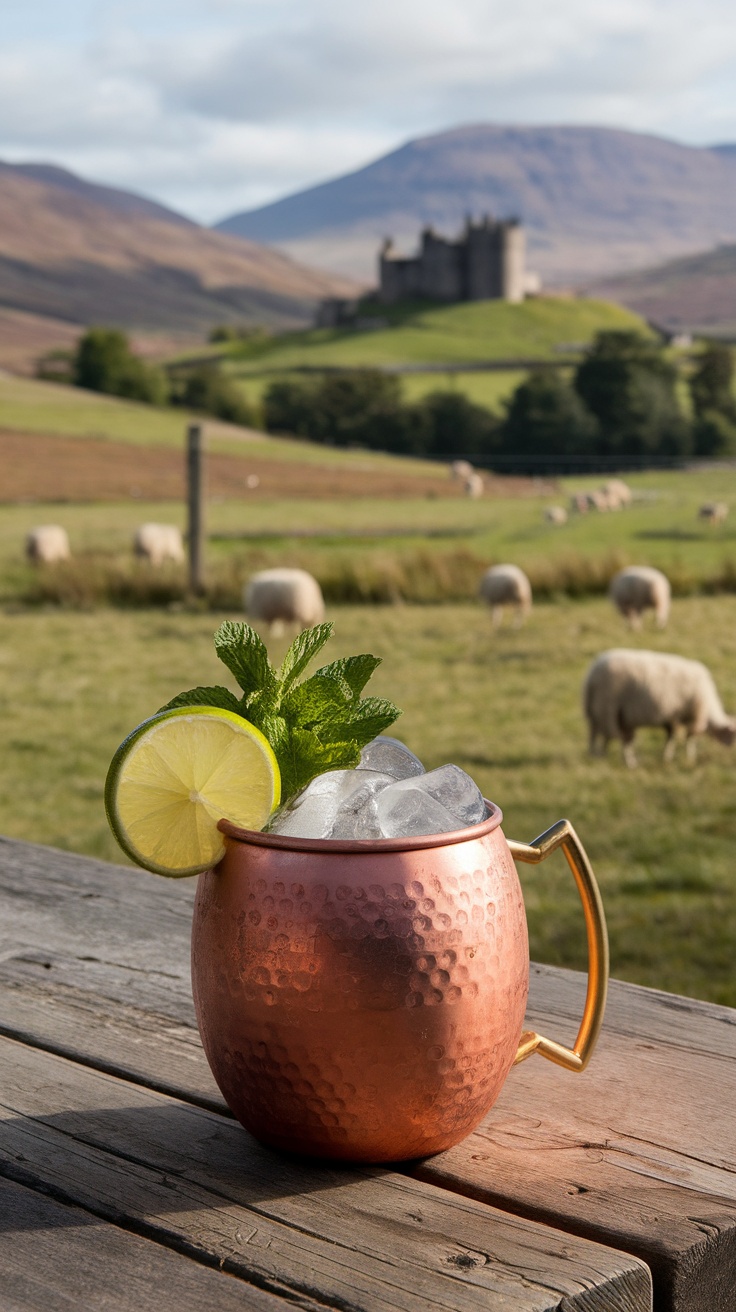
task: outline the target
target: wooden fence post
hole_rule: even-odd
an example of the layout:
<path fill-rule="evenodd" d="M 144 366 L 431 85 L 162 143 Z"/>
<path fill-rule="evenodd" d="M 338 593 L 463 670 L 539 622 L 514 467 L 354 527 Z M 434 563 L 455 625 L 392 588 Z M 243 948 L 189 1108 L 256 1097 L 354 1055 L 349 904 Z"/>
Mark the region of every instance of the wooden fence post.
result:
<path fill-rule="evenodd" d="M 203 453 L 203 434 L 201 424 L 190 424 L 187 431 L 187 479 L 189 587 L 194 594 L 201 594 L 204 590 L 204 504 Z"/>

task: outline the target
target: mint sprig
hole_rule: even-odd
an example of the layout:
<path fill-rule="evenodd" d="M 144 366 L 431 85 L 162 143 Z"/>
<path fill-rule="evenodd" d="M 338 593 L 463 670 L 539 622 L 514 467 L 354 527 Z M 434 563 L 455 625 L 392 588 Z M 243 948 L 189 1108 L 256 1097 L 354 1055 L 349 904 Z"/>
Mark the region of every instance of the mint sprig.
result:
<path fill-rule="evenodd" d="M 217 654 L 236 679 L 243 694 L 240 698 L 223 686 L 199 687 L 183 692 L 171 700 L 162 710 L 198 705 L 214 706 L 235 712 L 253 723 L 267 738 L 275 754 L 281 774 L 282 804 L 287 802 L 323 771 L 357 766 L 362 747 L 389 727 L 402 712 L 388 700 L 360 695 L 381 659 L 365 654 L 339 659 L 300 681 L 300 677 L 332 635 L 333 625 L 325 622 L 301 633 L 291 645 L 278 672 L 271 665 L 264 642 L 248 624 L 225 620 L 213 637 Z"/>

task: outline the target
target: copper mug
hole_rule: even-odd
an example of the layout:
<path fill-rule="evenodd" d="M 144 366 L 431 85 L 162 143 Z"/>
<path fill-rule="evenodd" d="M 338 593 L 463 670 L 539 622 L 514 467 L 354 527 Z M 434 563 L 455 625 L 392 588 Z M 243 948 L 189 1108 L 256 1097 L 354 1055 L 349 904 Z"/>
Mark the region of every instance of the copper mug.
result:
<path fill-rule="evenodd" d="M 192 958 L 193 991 L 201 1038 L 212 1072 L 232 1112 L 255 1137 L 274 1147 L 319 1157 L 377 1163 L 425 1156 L 450 1147 L 471 1131 L 494 1103 L 512 1065 L 537 1052 L 569 1070 L 582 1071 L 595 1045 L 604 1012 L 608 970 L 606 926 L 599 891 L 585 851 L 568 820 L 560 821 L 529 846 L 504 839 L 501 810 L 489 802 L 489 818 L 462 831 L 414 838 L 355 841 L 302 839 L 242 830 L 221 820 L 227 851 L 217 867 L 200 875 L 193 919 Z M 572 1050 L 535 1032 L 522 1033 L 529 979 L 528 937 L 522 895 L 514 861 L 536 863 L 561 846 L 577 884 L 585 915 L 589 962 L 587 996 L 577 1040 Z"/>

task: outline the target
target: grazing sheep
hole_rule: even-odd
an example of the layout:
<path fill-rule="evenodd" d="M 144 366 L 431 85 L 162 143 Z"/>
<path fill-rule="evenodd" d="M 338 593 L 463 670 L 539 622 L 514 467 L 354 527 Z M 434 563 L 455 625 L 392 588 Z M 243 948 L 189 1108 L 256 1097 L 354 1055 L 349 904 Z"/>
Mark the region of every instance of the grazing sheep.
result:
<path fill-rule="evenodd" d="M 133 547 L 136 556 L 148 560 L 150 564 L 157 567 L 168 561 L 182 563 L 185 558 L 181 532 L 177 526 L 154 523 L 141 524 L 135 533 Z"/>
<path fill-rule="evenodd" d="M 34 528 L 27 534 L 25 546 L 27 558 L 34 563 L 53 563 L 70 559 L 71 555 L 68 534 L 63 527 L 56 525 L 42 525 Z"/>
<path fill-rule="evenodd" d="M 609 598 L 632 628 L 641 628 L 643 612 L 648 609 L 653 610 L 658 627 L 662 628 L 666 625 L 669 613 L 671 594 L 669 581 L 662 572 L 652 567 L 642 566 L 632 566 L 619 571 L 612 580 L 609 589 Z"/>
<path fill-rule="evenodd" d="M 465 460 L 455 460 L 450 465 L 450 477 L 456 481 L 465 481 L 475 473 L 472 464 Z"/>
<path fill-rule="evenodd" d="M 713 526 L 717 526 L 724 522 L 729 512 L 728 504 L 721 502 L 714 503 L 707 503 L 701 506 L 698 513 L 698 517 L 704 520 Z"/>
<path fill-rule="evenodd" d="M 554 525 L 561 526 L 567 523 L 568 515 L 564 507 L 555 505 L 546 508 L 545 513 L 545 520 Z"/>
<path fill-rule="evenodd" d="M 663 727 L 668 733 L 663 759 L 670 761 L 674 756 L 678 732 L 685 732 L 687 759 L 692 762 L 696 756 L 695 736 L 707 732 L 725 745 L 731 745 L 736 737 L 736 718 L 726 715 L 709 670 L 700 662 L 669 654 L 628 649 L 612 649 L 600 655 L 588 670 L 583 689 L 583 708 L 589 724 L 591 754 L 603 754 L 610 739 L 620 738 L 625 762 L 631 769 L 637 765 L 633 744 L 636 729 L 643 726 Z"/>
<path fill-rule="evenodd" d="M 304 570 L 295 568 L 275 568 L 262 571 L 252 576 L 244 590 L 244 607 L 249 618 L 266 622 L 272 635 L 277 636 L 284 631 L 285 625 L 295 625 L 302 629 L 324 621 L 324 603 L 320 586 L 311 574 Z"/>
<path fill-rule="evenodd" d="M 511 564 L 499 564 L 488 569 L 482 577 L 479 587 L 479 596 L 491 606 L 494 627 L 501 623 L 503 616 L 503 607 L 507 605 L 513 607 L 517 611 L 516 624 L 518 628 L 531 611 L 532 603 L 532 591 L 528 577 L 518 566 Z"/>
<path fill-rule="evenodd" d="M 575 513 L 582 514 L 587 514 L 590 508 L 587 494 L 583 493 L 576 493 L 571 497 L 570 506 L 571 510 Z"/>
<path fill-rule="evenodd" d="M 620 509 L 631 504 L 633 497 L 632 491 L 624 481 L 619 479 L 611 479 L 604 484 L 601 490 L 607 498 L 609 503 L 609 508 L 616 509 Z"/>
<path fill-rule="evenodd" d="M 478 499 L 482 497 L 484 490 L 484 484 L 482 476 L 474 470 L 466 479 L 464 483 L 464 491 L 466 496 L 472 499 Z"/>

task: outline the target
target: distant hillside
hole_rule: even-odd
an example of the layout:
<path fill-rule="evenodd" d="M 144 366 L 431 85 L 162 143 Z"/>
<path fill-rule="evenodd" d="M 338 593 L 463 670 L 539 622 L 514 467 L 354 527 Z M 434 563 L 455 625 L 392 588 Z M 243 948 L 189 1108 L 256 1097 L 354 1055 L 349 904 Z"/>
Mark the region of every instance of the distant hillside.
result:
<path fill-rule="evenodd" d="M 430 224 L 448 235 L 459 229 L 466 214 L 520 215 L 528 231 L 530 264 L 549 283 L 570 284 L 650 265 L 660 260 L 736 240 L 736 147 L 694 148 L 657 137 L 606 128 L 566 127 L 506 127 L 480 124 L 414 140 L 365 168 L 252 211 L 234 215 L 216 225 L 220 231 L 270 244 L 308 263 L 374 281 L 379 242 L 389 234 L 407 251 L 414 248 L 421 225 Z"/>
<path fill-rule="evenodd" d="M 595 283 L 589 288 L 591 295 L 605 297 L 627 306 L 653 322 L 674 331 L 682 330 L 704 334 L 712 333 L 736 337 L 736 245 L 727 245 L 690 257 L 674 260 L 636 274 Z"/>
<path fill-rule="evenodd" d="M 1 165 L 0 170 L 0 311 L 29 314 L 41 321 L 62 321 L 76 325 L 107 323 L 131 329 L 202 333 L 218 322 L 260 323 L 283 327 L 309 322 L 318 298 L 346 289 L 344 281 L 303 268 L 283 254 L 203 228 L 154 203 L 111 188 L 99 187 L 49 165 Z"/>

